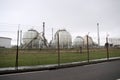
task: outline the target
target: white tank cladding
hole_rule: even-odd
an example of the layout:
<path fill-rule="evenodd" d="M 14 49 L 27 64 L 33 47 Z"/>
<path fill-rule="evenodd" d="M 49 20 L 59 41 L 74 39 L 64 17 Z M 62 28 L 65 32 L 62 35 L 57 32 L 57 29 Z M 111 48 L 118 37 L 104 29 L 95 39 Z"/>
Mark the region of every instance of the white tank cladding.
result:
<path fill-rule="evenodd" d="M 91 37 L 89 35 L 88 38 L 88 44 L 89 46 L 93 46 L 93 41 Z M 84 45 L 87 46 L 87 34 L 84 38 L 83 36 L 84 41 Z"/>
<path fill-rule="evenodd" d="M 32 29 L 28 30 L 28 31 L 24 33 L 23 38 L 23 44 L 27 44 L 28 43 L 33 39 L 38 37 L 38 32 L 35 30 Z"/>
<path fill-rule="evenodd" d="M 68 32 L 64 29 L 60 29 L 62 30 L 59 30 L 55 33 L 53 45 L 57 48 L 58 36 L 59 33 L 59 42 L 60 48 L 71 48 L 72 42 L 72 38 L 69 32 Z"/>
<path fill-rule="evenodd" d="M 84 46 L 84 39 L 80 36 L 78 36 L 74 39 L 73 44 L 74 49 L 75 48 L 79 48 Z"/>
<path fill-rule="evenodd" d="M 5 37 L 0 37 L 0 47 L 9 48 L 11 48 L 11 40 L 13 39 Z"/>
<path fill-rule="evenodd" d="M 49 44 L 50 49 L 51 48 L 55 48 L 56 46 L 55 45 L 55 41 L 53 40 L 51 40 Z"/>
<path fill-rule="evenodd" d="M 29 30 L 28 31 L 24 33 L 23 38 L 23 48 L 42 48 L 46 45 L 43 45 L 47 42 L 46 41 L 45 42 L 42 36 L 42 34 L 38 33 L 39 32 L 33 29 L 31 29 Z"/>

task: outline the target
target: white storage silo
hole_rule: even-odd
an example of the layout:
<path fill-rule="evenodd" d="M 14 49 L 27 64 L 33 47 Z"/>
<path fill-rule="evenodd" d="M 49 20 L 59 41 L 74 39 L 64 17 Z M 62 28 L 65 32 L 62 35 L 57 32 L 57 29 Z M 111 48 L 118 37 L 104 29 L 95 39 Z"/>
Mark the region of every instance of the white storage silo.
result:
<path fill-rule="evenodd" d="M 62 30 L 59 30 L 55 33 L 54 38 L 54 42 L 53 42 L 57 49 L 58 36 L 59 33 L 59 42 L 60 48 L 71 48 L 72 44 L 72 38 L 69 32 L 64 29 L 60 29 Z"/>
<path fill-rule="evenodd" d="M 0 47 L 7 48 L 11 48 L 11 40 L 13 39 L 6 37 L 0 37 Z"/>
<path fill-rule="evenodd" d="M 79 48 L 84 46 L 84 39 L 80 36 L 78 36 L 74 39 L 73 44 L 74 49 L 75 48 Z"/>

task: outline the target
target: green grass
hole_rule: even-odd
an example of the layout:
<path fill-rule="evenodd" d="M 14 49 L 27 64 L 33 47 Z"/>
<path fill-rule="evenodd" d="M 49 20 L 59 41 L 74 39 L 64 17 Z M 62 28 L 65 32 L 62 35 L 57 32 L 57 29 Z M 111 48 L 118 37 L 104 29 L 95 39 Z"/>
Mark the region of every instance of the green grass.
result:
<path fill-rule="evenodd" d="M 43 51 L 37 50 L 20 50 L 19 53 L 19 66 L 29 66 L 40 65 L 53 64 L 57 64 L 58 60 L 58 55 L 56 50 L 41 50 Z M 74 50 L 61 50 L 60 59 L 61 59 L 60 62 L 63 63 L 74 62 L 87 60 L 87 55 L 86 50 L 83 50 L 83 52 L 81 55 L 78 51 Z M 16 52 L 15 50 L 8 50 L 10 49 L 2 50 L 0 48 L 0 65 L 1 69 L 3 67 L 13 67 L 15 66 L 15 62 Z M 104 49 L 97 49 L 93 50 L 93 48 L 90 52 L 90 59 L 95 59 L 106 58 L 107 54 L 106 56 L 106 50 Z M 120 57 L 120 50 L 118 49 L 110 49 L 109 52 L 110 57 Z"/>

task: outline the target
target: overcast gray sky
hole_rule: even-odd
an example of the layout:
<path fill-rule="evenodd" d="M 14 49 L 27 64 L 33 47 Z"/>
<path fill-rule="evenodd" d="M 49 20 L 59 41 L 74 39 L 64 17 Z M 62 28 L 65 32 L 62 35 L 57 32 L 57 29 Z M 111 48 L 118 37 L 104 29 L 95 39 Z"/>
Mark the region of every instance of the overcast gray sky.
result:
<path fill-rule="evenodd" d="M 27 31 L 27 29 L 33 28 L 39 30 L 37 31 L 42 32 L 42 23 L 43 21 L 46 22 L 46 37 L 49 41 L 51 38 L 51 29 L 54 28 L 54 33 L 59 29 L 64 28 L 71 33 L 73 39 L 77 36 L 84 36 L 89 32 L 90 32 L 89 36 L 93 37 L 93 40 L 97 42 L 97 23 L 99 23 L 100 29 L 101 44 L 103 44 L 105 42 L 105 38 L 107 33 L 109 34 L 109 37 L 116 37 L 120 38 L 120 0 L 0 0 L 0 36 L 5 36 L 13 38 L 13 40 L 17 38 L 16 37 L 15 32 L 12 32 L 17 30 L 17 24 L 21 24 L 20 29 L 24 30 L 22 31 Z M 7 32 L 8 31 L 12 31 L 11 32 L 11 35 L 10 32 L 7 33 Z M 14 41 L 12 41 L 12 44 L 14 44 Z M 7 31 L 3 32 L 1 31 Z"/>

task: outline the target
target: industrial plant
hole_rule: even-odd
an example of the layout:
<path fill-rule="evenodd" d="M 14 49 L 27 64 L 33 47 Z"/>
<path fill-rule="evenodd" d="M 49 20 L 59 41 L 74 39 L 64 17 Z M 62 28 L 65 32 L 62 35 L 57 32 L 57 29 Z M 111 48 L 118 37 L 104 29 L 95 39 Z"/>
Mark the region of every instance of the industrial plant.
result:
<path fill-rule="evenodd" d="M 17 32 L 20 33 L 21 36 L 19 36 L 17 37 L 21 39 L 17 39 L 18 44 L 17 45 L 22 49 L 44 49 L 51 48 L 55 49 L 58 48 L 58 43 L 59 45 L 59 46 L 62 49 L 71 48 L 75 48 L 86 47 L 87 45 L 87 38 L 88 38 L 88 43 L 89 47 L 93 47 L 95 42 L 93 41 L 92 37 L 89 36 L 87 37 L 87 35 L 83 37 L 79 36 L 77 36 L 72 42 L 72 35 L 65 29 L 60 29 L 55 32 L 55 33 L 54 35 L 52 31 L 52 39 L 49 43 L 45 36 L 45 22 L 43 22 L 43 30 L 40 32 L 34 29 L 33 28 L 29 29 L 22 34 L 23 33 Z M 11 40 L 13 39 L 5 37 L 0 37 L 0 47 L 9 48 L 11 48 Z"/>
<path fill-rule="evenodd" d="M 59 45 L 59 46 L 61 49 L 72 48 L 86 47 L 87 45 L 87 35 L 83 37 L 79 36 L 76 37 L 73 41 L 72 43 L 72 37 L 70 33 L 65 29 L 60 29 L 57 31 L 56 32 L 54 35 L 54 36 L 50 42 L 48 43 L 47 39 L 45 37 L 44 32 L 39 33 L 38 31 L 33 29 L 29 29 L 28 31 L 23 34 L 23 42 L 22 47 L 23 49 L 28 48 L 41 48 L 39 49 L 46 48 L 56 48 L 54 49 L 58 48 L 58 43 Z M 89 47 L 91 47 L 95 46 L 94 43 L 95 43 L 92 38 L 93 37 L 88 36 L 88 40 L 89 44 L 88 42 Z M 45 30 L 44 28 L 43 30 Z"/>
<path fill-rule="evenodd" d="M 52 30 L 52 41 L 51 39 L 49 43 L 45 35 L 45 22 L 43 22 L 43 30 L 40 32 L 36 30 L 33 28 L 29 29 L 23 33 L 23 34 L 19 32 L 20 34 L 20 36 L 17 36 L 21 38 L 16 40 L 18 43 L 17 45 L 22 49 L 48 49 L 46 48 L 54 49 L 58 48 L 58 43 L 59 45 L 59 46 L 61 49 L 72 48 L 86 48 L 87 46 L 92 47 L 99 47 L 100 45 L 99 29 L 99 24 L 97 24 L 97 29 L 98 39 L 98 43 L 94 42 L 94 41 L 91 36 L 86 35 L 82 37 L 82 36 L 79 35 L 74 38 L 76 39 L 73 39 L 71 34 L 65 29 L 60 29 L 55 32 L 55 34 L 53 34 L 53 27 Z M 11 40 L 13 39 L 6 37 L 0 37 L 0 47 L 3 48 L 11 48 Z M 109 38 L 109 43 L 113 45 L 114 46 L 119 46 L 120 44 L 120 39 L 118 38 L 114 39 L 116 38 Z"/>

